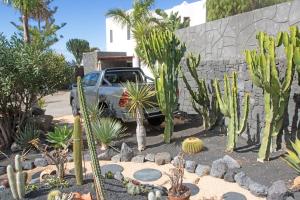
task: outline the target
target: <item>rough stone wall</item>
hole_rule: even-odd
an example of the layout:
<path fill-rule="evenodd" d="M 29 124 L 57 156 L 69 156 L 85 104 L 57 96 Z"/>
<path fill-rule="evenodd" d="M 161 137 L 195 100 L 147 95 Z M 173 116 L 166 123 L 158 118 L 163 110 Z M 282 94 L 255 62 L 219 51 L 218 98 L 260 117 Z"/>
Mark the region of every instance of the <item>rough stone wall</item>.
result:
<path fill-rule="evenodd" d="M 243 53 L 244 49 L 255 49 L 257 46 L 256 33 L 259 31 L 264 31 L 270 34 L 275 34 L 280 31 L 287 31 L 289 26 L 294 25 L 300 25 L 300 0 L 296 0 L 292 2 L 280 4 L 231 17 L 226 18 L 200 25 L 179 30 L 177 34 L 181 41 L 185 42 L 189 52 L 201 55 L 201 65 L 198 71 L 200 77 L 206 79 L 208 83 L 212 80 L 216 78 L 222 81 L 224 73 L 230 73 L 233 71 L 238 71 L 238 87 L 240 100 L 242 100 L 245 91 L 251 93 L 250 104 L 250 110 L 248 122 L 248 128 L 246 132 L 254 141 L 259 141 L 261 132 L 264 122 L 264 103 L 262 90 L 253 85 L 249 77 Z M 298 112 L 298 104 L 296 100 L 299 99 L 300 91 L 296 75 L 295 75 L 288 108 L 288 120 L 284 120 L 289 126 L 289 131 L 293 127 L 297 126 Z M 182 80 L 180 80 L 179 85 L 181 89 L 180 100 L 181 110 L 190 113 L 195 113 L 191 105 L 190 96 Z M 285 72 L 284 58 L 283 49 L 279 49 L 277 53 L 279 59 L 278 64 L 280 70 L 280 74 L 283 76 Z M 187 71 L 184 61 L 183 64 L 183 69 L 189 80 L 196 90 L 196 86 L 191 76 Z"/>

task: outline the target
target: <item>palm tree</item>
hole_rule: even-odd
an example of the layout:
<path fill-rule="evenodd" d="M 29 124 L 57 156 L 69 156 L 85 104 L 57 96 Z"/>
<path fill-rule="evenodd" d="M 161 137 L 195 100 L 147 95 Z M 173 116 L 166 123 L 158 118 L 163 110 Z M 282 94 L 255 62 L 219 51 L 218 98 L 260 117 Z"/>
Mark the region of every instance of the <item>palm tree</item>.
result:
<path fill-rule="evenodd" d="M 23 30 L 24 30 L 23 35 L 24 33 L 24 40 L 26 43 L 30 43 L 29 27 L 28 23 L 30 15 L 31 12 L 37 7 L 38 3 L 39 0 L 3 0 L 4 4 L 10 5 L 11 6 L 20 11 L 20 12 L 22 16 Z"/>
<path fill-rule="evenodd" d="M 86 52 L 90 51 L 89 42 L 85 40 L 79 39 L 70 39 L 66 44 L 67 50 L 71 53 L 72 53 L 75 59 L 78 66 L 80 66 L 83 57 L 83 53 Z"/>
<path fill-rule="evenodd" d="M 56 12 L 58 7 L 50 8 L 50 2 L 51 4 L 53 0 L 37 0 L 37 4 L 35 8 L 30 12 L 30 17 L 38 22 L 38 30 L 41 31 L 41 23 L 43 20 L 46 24 L 47 25 L 51 20 L 53 16 Z"/>
<path fill-rule="evenodd" d="M 127 89 L 126 90 L 128 97 L 128 108 L 129 112 L 133 114 L 133 115 L 136 119 L 137 125 L 136 130 L 136 134 L 138 146 L 138 150 L 141 151 L 145 149 L 146 143 L 146 130 L 144 126 L 144 110 L 148 107 L 152 107 L 156 104 L 150 100 L 155 94 L 154 87 L 151 85 L 142 85 L 138 83 L 128 82 L 123 86 Z"/>

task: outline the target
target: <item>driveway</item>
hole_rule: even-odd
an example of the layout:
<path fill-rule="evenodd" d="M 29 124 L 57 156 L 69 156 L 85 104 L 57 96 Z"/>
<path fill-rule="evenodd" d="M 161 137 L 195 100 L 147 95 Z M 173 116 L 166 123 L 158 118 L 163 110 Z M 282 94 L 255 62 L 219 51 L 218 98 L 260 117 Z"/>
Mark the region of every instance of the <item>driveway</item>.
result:
<path fill-rule="evenodd" d="M 69 101 L 69 97 L 70 91 L 60 91 L 54 94 L 45 97 L 46 105 L 46 113 L 47 115 L 51 115 L 55 118 L 59 118 L 64 116 L 68 116 L 72 115 L 72 111 L 71 108 Z"/>

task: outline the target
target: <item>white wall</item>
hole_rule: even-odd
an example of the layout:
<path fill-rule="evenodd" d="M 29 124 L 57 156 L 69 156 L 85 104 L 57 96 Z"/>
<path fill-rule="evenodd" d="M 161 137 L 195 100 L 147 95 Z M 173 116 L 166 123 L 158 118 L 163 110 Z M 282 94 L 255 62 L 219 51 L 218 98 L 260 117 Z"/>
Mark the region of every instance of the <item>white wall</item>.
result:
<path fill-rule="evenodd" d="M 106 20 L 106 51 L 115 51 L 119 52 L 122 51 L 127 53 L 127 56 L 133 56 L 133 67 L 139 67 L 139 63 L 138 59 L 135 54 L 134 50 L 135 46 L 135 42 L 131 35 L 131 40 L 127 40 L 127 26 L 123 27 L 109 16 Z M 205 4 L 206 0 L 201 0 L 193 3 L 188 3 L 184 1 L 180 4 L 175 6 L 172 8 L 165 10 L 169 15 L 171 11 L 178 12 L 182 19 L 185 17 L 190 17 L 190 26 L 198 25 L 206 22 L 206 11 Z M 152 76 L 150 72 L 144 65 L 140 66 L 143 70 L 148 76 Z M 110 42 L 110 29 L 113 33 L 113 42 Z"/>

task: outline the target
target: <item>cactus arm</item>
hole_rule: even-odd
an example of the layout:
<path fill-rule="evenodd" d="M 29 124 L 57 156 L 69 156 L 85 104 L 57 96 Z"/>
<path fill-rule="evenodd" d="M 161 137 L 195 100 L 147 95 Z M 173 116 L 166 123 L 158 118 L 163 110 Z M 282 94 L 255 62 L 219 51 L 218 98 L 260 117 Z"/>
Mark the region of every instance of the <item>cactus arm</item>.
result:
<path fill-rule="evenodd" d="M 214 81 L 214 85 L 216 93 L 217 100 L 220 107 L 220 109 L 223 114 L 223 115 L 228 116 L 229 116 L 228 111 L 228 105 L 226 104 L 225 103 L 221 95 L 220 86 L 219 87 L 219 82 L 220 81 L 216 80 Z"/>
<path fill-rule="evenodd" d="M 22 172 L 22 167 L 21 156 L 17 154 L 15 157 L 15 166 L 16 172 Z"/>
<path fill-rule="evenodd" d="M 248 93 L 246 93 L 243 102 L 244 100 L 243 105 L 243 115 L 242 119 L 239 123 L 239 126 L 238 131 L 237 131 L 239 135 L 245 131 L 247 123 L 248 116 L 249 114 L 249 108 L 250 94 Z"/>
<path fill-rule="evenodd" d="M 19 198 L 17 188 L 15 173 L 13 167 L 10 165 L 8 165 L 7 168 L 7 175 L 10 187 L 11 192 L 14 199 L 18 200 Z"/>
<path fill-rule="evenodd" d="M 84 119 L 84 121 L 86 132 L 87 140 L 92 163 L 91 163 L 95 180 L 94 178 L 95 183 L 95 187 L 97 195 L 97 199 L 102 200 L 106 200 L 105 196 L 102 177 L 101 172 L 100 166 L 98 161 L 97 156 L 95 141 L 94 135 L 92 134 L 92 130 L 89 117 L 87 111 L 85 96 L 84 97 L 81 79 L 81 77 L 78 77 L 77 80 L 78 89 L 78 93 L 81 111 Z"/>
<path fill-rule="evenodd" d="M 23 199 L 25 196 L 25 181 L 26 183 L 25 176 L 25 172 L 19 171 L 17 172 L 16 173 L 16 182 L 18 195 L 19 199 Z"/>
<path fill-rule="evenodd" d="M 77 185 L 82 185 L 83 181 L 83 177 L 82 160 L 82 132 L 81 128 L 80 117 L 78 116 L 77 115 L 74 119 L 74 123 L 73 142 L 73 154 L 75 169 L 76 181 Z"/>
<path fill-rule="evenodd" d="M 292 83 L 294 72 L 294 65 L 293 60 L 294 54 L 293 46 L 291 45 L 290 44 L 287 50 L 287 64 L 286 75 L 283 83 L 282 86 L 283 89 L 281 90 L 285 93 L 286 92 L 290 93 L 290 92 L 286 90 L 289 90 L 290 88 Z"/>

